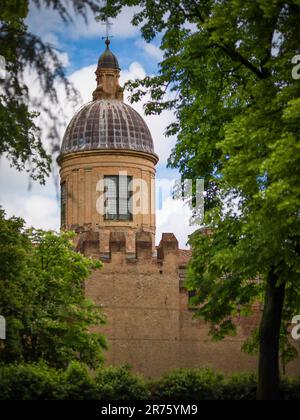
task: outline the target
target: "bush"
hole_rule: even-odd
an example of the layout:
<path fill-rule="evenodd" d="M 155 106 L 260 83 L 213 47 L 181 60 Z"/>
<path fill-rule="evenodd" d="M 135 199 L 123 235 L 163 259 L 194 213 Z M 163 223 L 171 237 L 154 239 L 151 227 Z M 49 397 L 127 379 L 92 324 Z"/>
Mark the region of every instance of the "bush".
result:
<path fill-rule="evenodd" d="M 132 373 L 128 367 L 117 367 L 99 368 L 94 377 L 88 370 L 86 366 L 78 362 L 72 362 L 66 371 L 56 370 L 47 366 L 44 362 L 34 364 L 28 364 L 0 366 L 0 400 L 146 400 L 255 400 L 257 384 L 256 376 L 252 374 L 237 374 L 227 378 L 208 369 L 182 369 L 171 372 L 159 379 L 148 382 L 138 375 Z M 283 378 L 281 385 L 282 398 L 286 400 L 295 400 L 300 401 L 300 378 Z"/>
<path fill-rule="evenodd" d="M 151 392 L 152 398 L 162 400 L 166 399 L 179 400 L 219 400 L 222 392 L 222 384 L 223 376 L 215 373 L 208 369 L 179 369 L 168 374 L 156 381 L 152 382 L 151 387 Z"/>
<path fill-rule="evenodd" d="M 141 400 L 150 398 L 150 394 L 148 390 L 146 381 L 141 376 L 131 373 L 128 366 L 121 367 L 116 367 L 100 368 L 96 373 L 95 381 L 96 383 L 98 394 L 98 400 Z"/>
<path fill-rule="evenodd" d="M 224 380 L 222 388 L 222 393 L 221 400 L 256 400 L 257 384 L 257 380 L 256 375 L 252 374 L 247 374 L 236 374 Z"/>
<path fill-rule="evenodd" d="M 282 396 L 284 400 L 293 400 L 300 401 L 300 378 L 292 378 L 284 377 L 281 383 L 281 390 Z"/>
<path fill-rule="evenodd" d="M 65 396 L 64 385 L 61 379 L 61 372 L 48 367 L 43 363 L 36 363 L 38 364 L 10 365 L 0 367 L 0 400 L 50 400 L 63 399 Z"/>
<path fill-rule="evenodd" d="M 86 366 L 78 362 L 72 362 L 65 372 L 50 368 L 44 363 L 32 364 L 0 366 L 0 400 L 50 400 L 54 399 L 73 400 L 131 400 L 148 399 L 150 396 L 147 386 L 146 381 L 139 376 L 131 373 L 128 367 L 122 367 L 118 368 L 112 367 L 105 368 L 101 367 L 96 373 L 95 378 L 89 373 Z"/>
<path fill-rule="evenodd" d="M 64 392 L 64 399 L 71 400 L 98 400 L 97 388 L 95 382 L 92 378 L 88 371 L 86 366 L 76 361 L 71 363 L 67 369 L 63 374 Z"/>

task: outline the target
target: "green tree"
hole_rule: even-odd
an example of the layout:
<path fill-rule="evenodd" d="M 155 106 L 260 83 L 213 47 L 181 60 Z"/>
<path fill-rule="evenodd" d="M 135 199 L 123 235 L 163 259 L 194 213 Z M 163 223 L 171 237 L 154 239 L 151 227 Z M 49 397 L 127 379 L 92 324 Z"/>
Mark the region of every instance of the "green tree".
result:
<path fill-rule="evenodd" d="M 299 185 L 300 167 L 299 139 L 300 129 L 300 82 L 292 77 L 292 58 L 300 52 L 299 38 L 300 28 L 300 0 L 182 0 L 168 1 L 108 0 L 107 6 L 101 9 L 100 19 L 117 15 L 124 6 L 140 6 L 131 23 L 141 26 L 141 32 L 146 41 L 151 41 L 159 34 L 164 57 L 156 76 L 134 81 L 129 84 L 132 94 L 132 101 L 137 101 L 149 91 L 152 97 L 146 108 L 147 113 L 159 113 L 164 109 L 174 109 L 177 120 L 167 128 L 167 134 L 176 134 L 178 139 L 169 161 L 170 166 L 178 168 L 184 178 L 204 178 L 206 194 L 204 225 L 210 229 L 210 235 L 195 234 L 191 242 L 194 249 L 188 277 L 188 287 L 197 291 L 196 301 L 202 305 L 197 314 L 211 323 L 211 334 L 218 339 L 233 333 L 235 328 L 232 319 L 240 306 L 243 314 L 249 313 L 254 302 L 261 298 L 265 302 L 259 335 L 259 376 L 258 399 L 279 399 L 279 350 L 282 321 L 299 311 L 300 193 Z"/>
<path fill-rule="evenodd" d="M 61 82 L 64 87 L 69 101 L 76 99 L 76 93 L 66 77 L 64 68 L 57 51 L 52 46 L 28 31 L 25 20 L 29 12 L 30 2 L 26 0 L 0 0 L 0 55 L 6 60 L 6 75 L 4 79 L 0 79 L 0 156 L 3 154 L 7 156 L 11 164 L 19 170 L 26 170 L 32 179 L 37 180 L 43 184 L 51 169 L 51 152 L 55 153 L 59 149 L 58 138 L 59 113 L 57 109 L 59 105 L 56 90 L 56 82 Z M 88 10 L 97 11 L 100 0 L 71 0 L 67 8 L 66 2 L 62 0 L 33 0 L 32 5 L 56 10 L 65 23 L 71 23 L 70 6 L 72 6 L 75 13 L 86 18 Z M 43 96 L 32 101 L 30 95 L 30 88 L 24 79 L 24 74 L 27 69 L 36 73 L 43 91 Z M 36 122 L 36 118 L 41 111 L 48 114 L 50 122 L 48 137 L 50 146 L 46 151 L 41 139 L 41 132 Z M 49 104 L 56 104 L 56 113 L 51 112 Z"/>
<path fill-rule="evenodd" d="M 16 218 L 6 220 L 1 209 L 0 216 L 0 314 L 6 318 L 7 328 L 7 335 L 6 340 L 1 340 L 0 349 L 0 363 L 23 362 L 36 362 L 43 359 L 51 366 L 58 368 L 66 367 L 73 360 L 78 360 L 93 368 L 97 367 L 102 360 L 102 351 L 106 346 L 103 335 L 89 331 L 92 326 L 102 325 L 105 321 L 101 310 L 85 297 L 84 282 L 92 270 L 101 268 L 101 262 L 86 258 L 75 251 L 72 241 L 72 233 L 55 234 L 51 232 L 24 230 L 24 221 Z"/>

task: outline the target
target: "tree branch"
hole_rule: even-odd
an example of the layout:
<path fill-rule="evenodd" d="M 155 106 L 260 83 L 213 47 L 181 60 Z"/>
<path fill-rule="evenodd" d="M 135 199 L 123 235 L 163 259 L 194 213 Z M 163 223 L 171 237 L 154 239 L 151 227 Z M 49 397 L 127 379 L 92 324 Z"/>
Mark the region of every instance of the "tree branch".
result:
<path fill-rule="evenodd" d="M 223 45 L 217 45 L 217 46 L 230 56 L 234 61 L 238 61 L 253 72 L 259 79 L 267 79 L 270 75 L 268 71 L 262 67 L 261 69 L 258 68 L 248 60 L 241 54 L 233 48 L 230 46 L 225 44 Z"/>

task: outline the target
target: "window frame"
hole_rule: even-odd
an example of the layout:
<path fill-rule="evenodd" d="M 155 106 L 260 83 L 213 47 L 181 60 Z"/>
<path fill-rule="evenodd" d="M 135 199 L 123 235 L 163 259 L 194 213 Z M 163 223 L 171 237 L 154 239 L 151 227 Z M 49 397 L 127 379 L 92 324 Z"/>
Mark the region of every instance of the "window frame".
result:
<path fill-rule="evenodd" d="M 61 227 L 65 227 L 66 226 L 67 208 L 67 183 L 68 182 L 64 181 L 60 184 L 60 217 Z"/>
<path fill-rule="evenodd" d="M 120 222 L 121 221 L 127 222 L 133 220 L 132 210 L 130 207 L 130 200 L 132 196 L 132 190 L 128 188 L 132 182 L 133 177 L 124 175 L 104 175 L 104 192 L 105 196 L 104 203 L 104 221 L 116 221 Z M 116 182 L 116 197 L 113 198 L 116 200 L 116 214 L 109 214 L 107 211 L 107 199 L 106 195 L 107 189 L 105 179 L 114 179 Z M 127 181 L 127 198 L 126 196 L 127 204 L 127 214 L 120 214 L 120 200 L 125 199 L 120 197 L 120 177 L 126 177 Z"/>

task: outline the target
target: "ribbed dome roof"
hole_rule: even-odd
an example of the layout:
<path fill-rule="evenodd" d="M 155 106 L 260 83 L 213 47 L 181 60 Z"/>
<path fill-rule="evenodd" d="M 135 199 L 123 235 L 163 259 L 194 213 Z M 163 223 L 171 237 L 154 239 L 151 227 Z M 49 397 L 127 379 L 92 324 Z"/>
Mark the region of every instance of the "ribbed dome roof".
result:
<path fill-rule="evenodd" d="M 116 69 L 120 70 L 118 61 L 116 57 L 111 51 L 109 48 L 110 42 L 109 40 L 106 40 L 106 49 L 102 55 L 100 57 L 98 63 L 98 68 L 103 68 Z"/>
<path fill-rule="evenodd" d="M 88 103 L 79 110 L 72 119 L 68 126 L 62 142 L 61 153 L 64 154 L 75 152 L 102 149 L 119 149 L 141 151 L 154 154 L 154 148 L 151 134 L 146 124 L 141 116 L 130 106 L 118 100 L 109 99 L 100 99 Z"/>
<path fill-rule="evenodd" d="M 119 69 L 119 66 L 118 61 L 115 55 L 109 50 L 108 51 L 108 52 L 103 53 L 98 62 L 98 67 L 101 68 L 110 68 Z"/>

